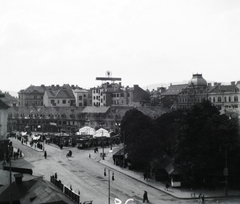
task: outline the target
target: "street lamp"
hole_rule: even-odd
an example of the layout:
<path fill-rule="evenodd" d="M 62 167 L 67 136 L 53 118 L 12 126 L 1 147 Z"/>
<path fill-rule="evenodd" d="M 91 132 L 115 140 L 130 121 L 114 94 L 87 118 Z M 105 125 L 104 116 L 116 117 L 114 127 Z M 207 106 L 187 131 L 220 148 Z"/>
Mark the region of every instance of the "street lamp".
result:
<path fill-rule="evenodd" d="M 231 151 L 232 148 L 232 144 L 230 143 L 226 144 L 221 144 L 220 146 L 220 150 L 221 152 L 221 147 L 224 146 L 225 148 L 225 168 L 223 172 L 225 177 L 225 185 L 226 185 L 225 189 L 225 193 L 226 197 L 228 194 L 228 168 L 227 153 L 228 148 L 229 146 Z"/>
<path fill-rule="evenodd" d="M 114 172 L 113 171 L 107 168 L 104 168 L 104 176 L 106 176 L 106 170 L 108 170 L 108 204 L 110 204 L 110 172 L 112 171 L 112 181 L 114 181 Z"/>

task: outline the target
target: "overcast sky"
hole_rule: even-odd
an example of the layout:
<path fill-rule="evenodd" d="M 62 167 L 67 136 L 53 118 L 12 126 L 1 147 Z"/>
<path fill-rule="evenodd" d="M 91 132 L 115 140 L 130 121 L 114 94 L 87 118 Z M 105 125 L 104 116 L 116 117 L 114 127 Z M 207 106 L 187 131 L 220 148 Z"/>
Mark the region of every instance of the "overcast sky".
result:
<path fill-rule="evenodd" d="M 240 1 L 236 0 L 191 0 L 187 1 L 179 0 L 174 1 L 168 0 L 121 0 L 117 1 L 93 0 L 41 0 L 37 1 L 31 0 L 0 0 L 0 90 L 9 91 L 18 91 L 31 85 L 73 84 L 84 88 L 88 88 L 100 85 L 102 81 L 96 81 L 96 77 L 104 76 L 107 70 L 112 71 L 112 77 L 121 77 L 124 86 L 137 84 L 142 87 L 154 84 L 179 82 L 191 79 L 192 74 L 199 73 L 208 81 L 227 82 L 240 80 Z"/>

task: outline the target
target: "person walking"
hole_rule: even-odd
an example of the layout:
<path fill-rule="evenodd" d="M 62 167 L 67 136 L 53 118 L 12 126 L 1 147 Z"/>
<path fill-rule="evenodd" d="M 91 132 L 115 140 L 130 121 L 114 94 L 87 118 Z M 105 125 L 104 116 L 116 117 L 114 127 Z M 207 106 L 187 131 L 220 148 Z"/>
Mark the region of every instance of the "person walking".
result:
<path fill-rule="evenodd" d="M 47 158 L 47 153 L 48 152 L 44 151 L 44 156 L 46 160 Z"/>
<path fill-rule="evenodd" d="M 199 202 L 200 204 L 202 199 L 202 194 L 200 193 L 198 198 Z"/>
<path fill-rule="evenodd" d="M 167 192 L 169 187 L 169 182 L 167 180 L 165 185 Z"/>
<path fill-rule="evenodd" d="M 203 194 L 202 196 L 201 200 L 202 198 L 202 203 L 206 202 L 205 201 L 205 196 Z"/>
<path fill-rule="evenodd" d="M 144 176 L 144 180 L 148 179 L 147 178 L 147 173 L 145 171 Z"/>
<path fill-rule="evenodd" d="M 143 198 L 143 204 L 146 200 L 147 203 L 149 203 L 147 191 L 144 191 Z"/>

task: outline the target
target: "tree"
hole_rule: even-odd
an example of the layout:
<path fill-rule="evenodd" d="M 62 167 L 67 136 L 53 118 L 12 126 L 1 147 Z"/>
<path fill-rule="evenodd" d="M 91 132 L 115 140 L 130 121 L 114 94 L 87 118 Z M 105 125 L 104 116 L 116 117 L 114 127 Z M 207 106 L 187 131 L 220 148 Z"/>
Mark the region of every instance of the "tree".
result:
<path fill-rule="evenodd" d="M 169 156 L 173 155 L 174 154 L 175 142 L 176 136 L 178 131 L 180 127 L 179 122 L 184 112 L 185 111 L 180 110 L 176 110 L 168 113 L 163 114 L 154 121 L 155 131 L 154 131 L 156 135 L 157 143 L 156 143 L 161 150 L 169 154 Z"/>
<path fill-rule="evenodd" d="M 175 164 L 181 166 L 185 172 L 190 172 L 196 176 L 201 174 L 210 175 L 216 175 L 220 173 L 222 176 L 222 171 L 224 168 L 224 157 L 223 153 L 219 151 L 219 147 L 223 144 L 231 143 L 233 145 L 238 143 L 238 126 L 236 121 L 231 120 L 225 115 L 221 115 L 215 106 L 213 106 L 209 101 L 205 101 L 200 104 L 195 105 L 191 109 L 187 110 L 185 114 L 180 121 L 180 125 L 181 127 L 178 132 L 176 139 L 176 146 L 174 160 Z"/>
<path fill-rule="evenodd" d="M 121 122 L 121 130 L 126 146 L 126 153 L 128 153 L 128 158 L 134 163 L 141 163 L 148 162 L 154 153 L 153 148 L 155 141 L 155 133 L 154 135 L 152 131 L 153 129 L 152 120 L 149 116 L 145 115 L 140 111 L 134 108 L 126 112 Z"/>

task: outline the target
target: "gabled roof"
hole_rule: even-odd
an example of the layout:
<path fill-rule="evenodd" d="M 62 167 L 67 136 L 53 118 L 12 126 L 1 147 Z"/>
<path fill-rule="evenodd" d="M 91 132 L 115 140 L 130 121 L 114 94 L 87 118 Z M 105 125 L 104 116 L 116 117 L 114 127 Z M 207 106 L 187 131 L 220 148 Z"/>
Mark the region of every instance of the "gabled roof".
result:
<path fill-rule="evenodd" d="M 47 94 L 49 98 L 65 98 L 69 99 L 70 98 L 74 99 L 75 98 L 71 87 L 69 86 L 71 85 L 64 85 L 61 87 L 53 86 L 48 88 L 46 91 L 46 95 Z"/>
<path fill-rule="evenodd" d="M 162 96 L 171 95 L 177 95 L 184 89 L 189 85 L 187 84 L 181 84 L 177 85 L 173 85 L 169 86 L 169 87 L 166 91 L 161 94 Z"/>
<path fill-rule="evenodd" d="M 4 94 L 4 97 L 0 99 L 3 101 L 8 104 L 11 103 L 17 103 L 18 101 L 19 100 L 15 97 L 13 97 L 13 96 L 8 93 L 10 92 L 6 92 L 2 94 Z M 2 93 L 1 90 L 0 93 Z"/>
<path fill-rule="evenodd" d="M 219 84 L 215 86 L 208 92 L 232 92 L 239 91 L 239 88 L 235 85 L 221 85 Z"/>
<path fill-rule="evenodd" d="M 49 87 L 45 86 L 41 85 L 43 86 L 36 86 L 32 85 L 30 86 L 24 90 L 22 90 L 18 93 L 25 93 L 29 94 L 34 93 L 40 93 L 44 94 L 44 91 Z"/>
<path fill-rule="evenodd" d="M 12 183 L 11 186 L 9 184 L 4 186 L 0 187 L 0 203 L 5 203 L 9 202 L 9 192 L 13 193 L 12 194 L 12 202 L 21 203 L 69 203 L 73 204 L 74 202 L 67 198 L 62 192 L 49 182 L 45 180 L 44 181 L 41 177 L 37 177 L 37 178 L 33 176 L 32 179 L 26 180 L 23 180 L 22 183 L 18 184 L 15 182 Z M 25 178 L 25 174 L 23 178 L 24 179 Z"/>

